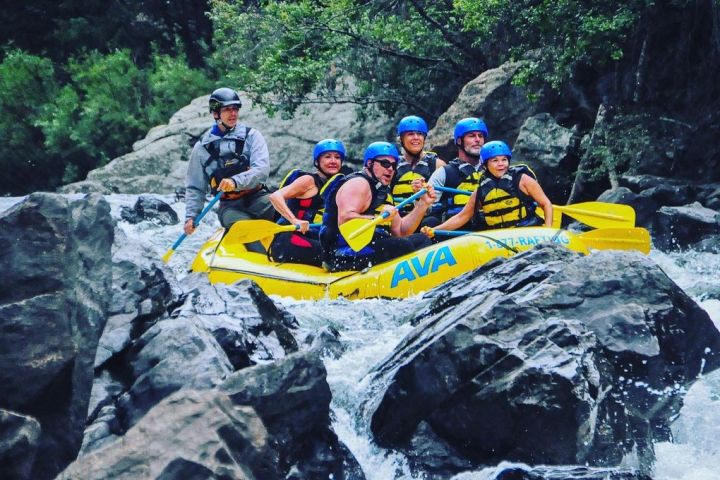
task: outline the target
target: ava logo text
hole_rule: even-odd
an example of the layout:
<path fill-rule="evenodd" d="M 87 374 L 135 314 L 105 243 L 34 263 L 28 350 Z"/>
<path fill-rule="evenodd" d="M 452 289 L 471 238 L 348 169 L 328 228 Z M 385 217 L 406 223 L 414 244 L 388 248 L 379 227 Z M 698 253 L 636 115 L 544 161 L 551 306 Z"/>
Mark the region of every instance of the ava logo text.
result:
<path fill-rule="evenodd" d="M 437 272 L 443 265 L 454 266 L 457 262 L 448 246 L 444 246 L 438 249 L 429 251 L 424 255 L 418 255 L 401 262 L 396 266 L 391 283 L 391 288 L 395 288 L 402 280 L 412 282 L 431 273 Z"/>

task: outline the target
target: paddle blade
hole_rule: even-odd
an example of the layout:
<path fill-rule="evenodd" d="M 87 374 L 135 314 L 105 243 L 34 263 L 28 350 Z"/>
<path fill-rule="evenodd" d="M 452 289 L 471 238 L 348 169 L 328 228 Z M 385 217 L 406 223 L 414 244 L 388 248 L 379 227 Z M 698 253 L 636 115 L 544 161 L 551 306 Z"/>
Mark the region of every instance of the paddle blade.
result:
<path fill-rule="evenodd" d="M 372 219 L 358 218 L 352 219 L 342 224 L 339 228 L 342 235 L 350 247 L 355 251 L 359 251 L 371 242 L 375 232 L 374 226 L 383 218 L 379 217 L 377 219 Z"/>
<path fill-rule="evenodd" d="M 164 264 L 167 264 L 172 256 L 175 252 L 175 248 L 171 248 L 162 256 L 162 260 Z"/>
<path fill-rule="evenodd" d="M 601 202 L 586 202 L 567 206 L 554 206 L 555 210 L 573 218 L 592 227 L 599 228 L 611 228 L 624 227 L 631 228 L 635 226 L 635 212 L 633 208 L 627 205 Z"/>
<path fill-rule="evenodd" d="M 637 228 L 601 228 L 587 232 L 582 233 L 577 235 L 588 248 L 597 249 L 636 250 L 646 254 L 650 253 L 651 242 L 649 232 L 643 228 L 635 227 Z"/>
<path fill-rule="evenodd" d="M 224 243 L 239 243 L 244 244 L 260 240 L 273 236 L 278 233 L 286 231 L 292 231 L 297 228 L 293 225 L 279 225 L 273 222 L 266 220 L 243 220 L 233 224 L 226 235 Z"/>

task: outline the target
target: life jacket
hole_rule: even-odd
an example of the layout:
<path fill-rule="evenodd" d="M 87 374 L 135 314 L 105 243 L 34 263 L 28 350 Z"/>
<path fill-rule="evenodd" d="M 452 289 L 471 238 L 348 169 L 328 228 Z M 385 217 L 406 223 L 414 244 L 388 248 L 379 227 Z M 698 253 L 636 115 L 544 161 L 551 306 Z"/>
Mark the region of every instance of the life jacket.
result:
<path fill-rule="evenodd" d="M 311 223 L 320 223 L 322 220 L 324 201 L 320 192 L 327 181 L 317 173 L 309 173 L 299 169 L 292 169 L 279 184 L 279 188 L 289 185 L 299 178 L 305 175 L 310 175 L 313 179 L 318 193 L 312 197 L 302 199 L 296 198 L 288 199 L 287 202 L 288 207 L 297 218 L 301 220 L 305 220 Z M 282 224 L 288 224 L 288 221 L 282 216 L 277 223 Z"/>
<path fill-rule="evenodd" d="M 251 131 L 251 127 L 245 127 L 245 133 L 243 136 L 225 137 L 215 140 L 203 145 L 209 155 L 203 166 L 206 172 L 211 169 L 208 173 L 211 191 L 213 195 L 218 193 L 217 188 L 222 179 L 231 177 L 250 169 L 250 162 L 248 156 L 243 153 L 245 142 Z M 220 200 L 232 200 L 237 199 L 258 191 L 262 188 L 262 184 L 258 186 L 250 189 L 223 193 Z M 233 141 L 223 141 L 228 139 Z"/>
<path fill-rule="evenodd" d="M 437 167 L 437 162 L 438 156 L 433 152 L 423 152 L 422 158 L 413 166 L 408 162 L 401 163 L 395 173 L 391 187 L 392 194 L 394 203 L 397 205 L 414 193 L 412 189 L 412 181 L 417 178 L 421 178 L 427 181 Z M 413 208 L 412 204 L 404 206 L 402 211 L 407 212 Z"/>
<path fill-rule="evenodd" d="M 502 177 L 497 178 L 486 172 L 482 177 L 478 189 L 476 210 L 483 215 L 488 228 L 494 229 L 523 226 L 537 225 L 540 219 L 535 212 L 537 206 L 532 197 L 522 192 L 519 186 L 522 175 L 526 174 L 537 180 L 537 178 L 533 171 L 526 165 L 513 165 Z"/>
<path fill-rule="evenodd" d="M 350 248 L 340 232 L 338 224 L 338 211 L 336 201 L 336 195 L 341 186 L 351 179 L 360 177 L 366 180 L 370 186 L 372 198 L 369 207 L 361 214 L 381 214 L 384 205 L 392 205 L 392 198 L 389 187 L 376 182 L 363 171 L 345 176 L 338 174 L 329 179 L 321 191 L 324 201 L 323 225 L 320 230 L 320 240 L 325 255 L 332 255 L 336 250 L 345 249 L 350 253 Z M 391 236 L 386 225 L 379 224 L 375 229 L 375 236 L 386 237 Z M 370 247 L 364 247 L 357 255 L 368 254 L 372 251 L 365 251 Z"/>
<path fill-rule="evenodd" d="M 482 174 L 476 170 L 474 166 L 466 162 L 462 162 L 457 158 L 452 160 L 444 167 L 445 171 L 445 187 L 468 191 L 471 192 L 477 188 Z M 442 197 L 445 220 L 459 212 L 468 202 L 471 196 L 463 194 L 453 194 L 445 192 Z"/>

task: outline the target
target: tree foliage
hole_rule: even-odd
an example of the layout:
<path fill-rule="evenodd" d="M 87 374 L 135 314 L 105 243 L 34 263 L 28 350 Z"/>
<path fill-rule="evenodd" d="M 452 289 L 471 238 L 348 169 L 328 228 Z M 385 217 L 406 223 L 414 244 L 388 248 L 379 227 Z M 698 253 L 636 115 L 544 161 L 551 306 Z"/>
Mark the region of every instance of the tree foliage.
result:
<path fill-rule="evenodd" d="M 33 190 L 49 184 L 48 179 L 59 180 L 63 167 L 43 151 L 43 132 L 32 125 L 42 117 L 43 105 L 55 96 L 58 87 L 53 79 L 54 73 L 53 63 L 46 59 L 14 50 L 6 53 L 4 60 L 0 64 L 0 129 L 3 133 L 3 140 L 0 145 L 0 192 L 20 193 Z"/>
<path fill-rule="evenodd" d="M 683 11 L 700 0 L 596 0 L 591 2 L 579 0 L 456 0 L 452 1 L 392 0 L 357 2 L 346 0 L 239 1 L 235 0 L 212 0 L 212 18 L 216 26 L 214 40 L 216 48 L 215 65 L 232 82 L 247 91 L 270 111 L 294 112 L 303 103 L 332 100 L 350 101 L 367 108 L 377 107 L 389 114 L 412 112 L 425 116 L 432 121 L 450 105 L 466 82 L 488 68 L 510 60 L 527 60 L 515 80 L 535 92 L 548 86 L 560 92 L 564 86 L 584 75 L 590 84 L 610 72 L 640 83 L 644 66 L 648 64 L 643 45 L 682 32 L 674 26 L 663 26 L 663 13 Z M 692 24 L 702 23 L 702 8 L 695 5 Z M 718 46 L 720 33 L 712 26 Z M 650 50 L 654 55 L 663 57 L 662 51 Z M 618 92 L 627 99 L 632 93 Z"/>
<path fill-rule="evenodd" d="M 271 112 L 293 113 L 301 104 L 319 101 L 351 102 L 369 108 L 376 107 L 390 114 L 400 111 L 411 111 L 434 118 L 439 114 L 463 85 L 486 67 L 482 52 L 475 49 L 460 31 L 461 22 L 454 13 L 450 2 L 395 1 L 355 2 L 348 0 L 333 0 L 326 2 L 301 0 L 286 2 L 261 1 L 256 3 L 213 1 L 211 17 L 215 25 L 214 43 L 216 48 L 215 65 L 234 84 L 238 85 Z"/>
<path fill-rule="evenodd" d="M 116 51 L 106 55 L 96 52 L 70 59 L 62 72 L 57 71 L 49 60 L 18 50 L 8 52 L 0 66 L 0 123 L 7 137 L 0 150 L 0 165 L 7 174 L 0 181 L 0 191 L 16 194 L 37 190 L 55 188 L 61 184 L 82 179 L 88 172 L 129 151 L 133 143 L 154 125 L 166 122 L 169 116 L 194 98 L 208 91 L 214 85 L 202 72 L 188 67 L 183 57 L 155 55 L 150 68 L 142 69 L 137 66 L 128 49 Z M 61 76 L 68 77 L 62 85 L 57 78 Z"/>

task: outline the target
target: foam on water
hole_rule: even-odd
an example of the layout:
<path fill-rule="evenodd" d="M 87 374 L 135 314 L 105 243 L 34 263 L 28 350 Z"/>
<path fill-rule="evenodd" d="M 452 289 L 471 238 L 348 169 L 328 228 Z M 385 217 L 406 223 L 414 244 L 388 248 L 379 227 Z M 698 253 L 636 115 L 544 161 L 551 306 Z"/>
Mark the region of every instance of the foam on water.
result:
<path fill-rule="evenodd" d="M 655 445 L 656 458 L 654 476 L 655 480 L 716 480 L 720 478 L 720 446 L 717 441 L 720 437 L 720 370 L 700 377 L 692 386 L 684 398 L 684 405 L 672 426 L 673 442 L 663 442 Z M 720 330 L 720 254 L 691 251 L 680 253 L 665 253 L 653 251 L 650 256 L 663 270 L 707 312 L 715 324 Z"/>

